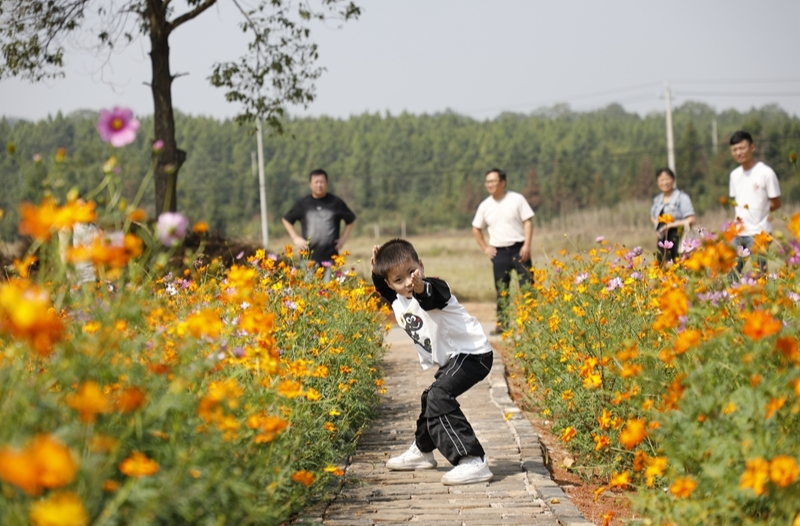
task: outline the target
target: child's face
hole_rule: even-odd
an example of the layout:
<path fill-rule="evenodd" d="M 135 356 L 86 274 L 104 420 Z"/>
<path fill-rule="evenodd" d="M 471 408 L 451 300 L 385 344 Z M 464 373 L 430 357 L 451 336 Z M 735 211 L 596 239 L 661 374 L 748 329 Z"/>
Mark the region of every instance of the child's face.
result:
<path fill-rule="evenodd" d="M 420 282 L 424 276 L 424 267 L 421 262 L 410 260 L 391 269 L 387 274 L 385 280 L 389 287 L 399 295 L 411 299 L 414 291 L 415 285 Z"/>

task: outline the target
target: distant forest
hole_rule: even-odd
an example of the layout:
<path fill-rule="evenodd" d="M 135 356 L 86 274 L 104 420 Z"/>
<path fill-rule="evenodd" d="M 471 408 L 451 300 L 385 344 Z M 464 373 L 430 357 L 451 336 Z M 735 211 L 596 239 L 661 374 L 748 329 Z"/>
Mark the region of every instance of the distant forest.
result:
<path fill-rule="evenodd" d="M 288 119 L 283 135 L 265 137 L 266 188 L 271 235 L 283 235 L 280 218 L 297 198 L 308 193 L 308 172 L 322 167 L 330 174 L 330 190 L 344 199 L 359 216 L 354 235 L 371 233 L 374 222 L 385 232 L 397 232 L 404 221 L 409 234 L 468 227 L 477 204 L 486 196 L 482 180 L 488 168 L 499 167 L 508 173 L 508 188 L 523 193 L 536 211 L 539 223 L 581 208 L 606 206 L 633 199 L 651 198 L 657 193 L 654 170 L 667 162 L 664 114 L 636 115 L 615 104 L 600 110 L 580 113 L 561 105 L 527 114 L 505 114 L 484 122 L 450 112 L 431 115 L 365 114 L 344 119 L 321 117 Z M 775 169 L 779 177 L 785 201 L 800 202 L 800 189 L 788 153 L 800 150 L 800 120 L 773 105 L 743 113 L 731 110 L 718 113 L 705 104 L 687 102 L 673 112 L 678 186 L 690 195 L 699 213 L 717 204 L 720 196 L 727 195 L 728 172 L 736 166 L 729 153 L 728 138 L 735 129 L 750 130 L 758 146 L 757 156 Z M 250 157 L 257 147 L 253 131 L 226 120 L 177 115 L 177 144 L 189 154 L 179 177 L 178 209 L 193 221 L 204 220 L 224 236 L 259 237 L 259 192 Z M 87 193 L 103 179 L 102 165 L 112 151 L 100 140 L 95 128 L 97 112 L 82 111 L 37 122 L 0 119 L 0 142 L 15 144 L 16 157 L 4 151 L 0 157 L 0 207 L 6 211 L 0 229 L 3 242 L 15 239 L 19 202 L 31 199 L 25 180 L 46 181 L 53 192 L 62 198 L 72 186 Z M 137 142 L 116 152 L 122 171 L 119 175 L 129 200 L 135 194 L 149 165 L 152 119 L 145 117 Z M 153 217 L 153 188 L 147 188 L 145 204 Z M 66 157 L 62 163 L 55 163 L 56 149 L 65 147 Z M 712 121 L 717 120 L 718 146 L 714 148 Z M 31 160 L 36 153 L 43 157 L 39 164 Z"/>

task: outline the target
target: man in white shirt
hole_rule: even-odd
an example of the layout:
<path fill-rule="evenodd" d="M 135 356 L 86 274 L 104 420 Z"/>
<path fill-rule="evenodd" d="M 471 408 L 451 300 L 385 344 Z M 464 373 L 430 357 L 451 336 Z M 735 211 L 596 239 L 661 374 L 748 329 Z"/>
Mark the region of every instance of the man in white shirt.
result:
<path fill-rule="evenodd" d="M 497 296 L 497 326 L 493 334 L 501 333 L 509 328 L 505 305 L 507 301 L 501 293 L 507 291 L 510 284 L 512 270 L 516 270 L 520 286 L 532 282 L 530 252 L 533 228 L 532 221 L 534 213 L 527 201 L 521 194 L 506 190 L 506 174 L 498 169 L 492 169 L 485 175 L 485 185 L 489 195 L 479 206 L 472 223 L 474 237 L 485 254 L 492 258 L 495 287 Z M 484 238 L 482 228 L 487 228 L 489 239 L 488 246 Z"/>
<path fill-rule="evenodd" d="M 751 135 L 745 131 L 737 131 L 731 137 L 730 142 L 732 156 L 740 166 L 733 170 L 730 175 L 729 194 L 735 205 L 736 219 L 741 221 L 742 229 L 735 241 L 736 246 L 752 250 L 755 236 L 762 232 L 771 233 L 770 213 L 780 208 L 781 203 L 779 182 L 775 173 L 770 167 L 761 162 L 756 162 L 753 157 L 756 148 Z M 761 254 L 756 259 L 761 275 L 765 274 L 767 269 L 767 261 Z M 740 276 L 745 262 L 740 256 L 737 261 L 736 271 Z"/>

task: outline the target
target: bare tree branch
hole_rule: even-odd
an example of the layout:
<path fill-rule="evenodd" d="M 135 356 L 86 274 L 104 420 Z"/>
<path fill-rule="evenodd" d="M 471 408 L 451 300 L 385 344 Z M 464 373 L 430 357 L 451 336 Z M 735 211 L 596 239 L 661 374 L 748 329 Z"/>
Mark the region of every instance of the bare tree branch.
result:
<path fill-rule="evenodd" d="M 194 18 L 200 14 L 205 11 L 217 2 L 217 0 L 207 0 L 199 5 L 194 9 L 184 14 L 173 20 L 170 24 L 171 29 L 175 29 L 182 24 Z"/>

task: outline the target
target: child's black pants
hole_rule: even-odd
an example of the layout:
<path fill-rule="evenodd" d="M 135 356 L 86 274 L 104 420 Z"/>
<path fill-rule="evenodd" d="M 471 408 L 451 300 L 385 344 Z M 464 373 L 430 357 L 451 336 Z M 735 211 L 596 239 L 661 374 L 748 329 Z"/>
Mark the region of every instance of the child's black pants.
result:
<path fill-rule="evenodd" d="M 449 462 L 455 466 L 463 456 L 484 456 L 484 451 L 473 430 L 455 399 L 487 376 L 491 369 L 493 358 L 493 351 L 481 354 L 459 354 L 452 357 L 446 365 L 440 367 L 435 375 L 435 382 L 421 394 L 421 412 L 417 422 L 415 437 L 417 447 L 423 452 L 431 452 L 437 448 Z"/>

